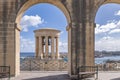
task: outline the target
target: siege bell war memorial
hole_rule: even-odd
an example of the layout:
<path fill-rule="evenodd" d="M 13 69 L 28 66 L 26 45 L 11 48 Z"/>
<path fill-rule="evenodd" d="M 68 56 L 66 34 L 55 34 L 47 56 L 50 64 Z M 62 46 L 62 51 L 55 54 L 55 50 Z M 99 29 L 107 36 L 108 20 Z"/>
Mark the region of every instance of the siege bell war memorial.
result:
<path fill-rule="evenodd" d="M 51 29 L 41 29 L 33 31 L 35 32 L 36 46 L 36 57 L 38 57 L 42 59 L 49 59 L 47 58 L 55 59 L 59 59 L 59 53 L 58 49 L 59 39 L 60 31 L 59 30 Z M 52 50 L 49 50 L 49 45 L 51 49 Z M 50 57 L 49 55 L 50 51 L 51 51 Z"/>
<path fill-rule="evenodd" d="M 61 10 L 65 16 L 67 21 L 67 26 L 64 27 L 66 30 L 68 34 L 68 61 L 67 63 L 61 60 L 60 61 L 59 47 L 58 49 L 59 44 L 60 30 L 53 29 L 51 28 L 47 28 L 34 30 L 35 38 L 35 56 L 33 60 L 33 58 L 27 59 L 25 63 L 23 64 L 34 65 L 28 69 L 32 70 L 32 68 L 36 66 L 34 63 L 39 63 L 38 65 L 40 66 L 40 64 L 43 66 L 37 67 L 36 71 L 39 68 L 42 70 L 51 70 L 55 71 L 64 69 L 67 70 L 70 79 L 74 79 L 81 80 L 85 78 L 91 77 L 95 76 L 97 80 L 98 78 L 98 68 L 95 64 L 94 49 L 95 51 L 95 34 L 94 36 L 96 24 L 95 21 L 95 17 L 98 10 L 102 5 L 109 3 L 115 3 L 119 4 L 120 0 L 0 0 L 0 78 L 3 77 L 16 77 L 20 75 L 21 75 L 20 68 L 20 40 L 20 32 L 21 30 L 20 21 L 25 11 L 32 6 L 37 4 L 40 3 L 48 3 L 55 6 Z M 48 14 L 50 13 L 46 13 L 46 15 Z"/>

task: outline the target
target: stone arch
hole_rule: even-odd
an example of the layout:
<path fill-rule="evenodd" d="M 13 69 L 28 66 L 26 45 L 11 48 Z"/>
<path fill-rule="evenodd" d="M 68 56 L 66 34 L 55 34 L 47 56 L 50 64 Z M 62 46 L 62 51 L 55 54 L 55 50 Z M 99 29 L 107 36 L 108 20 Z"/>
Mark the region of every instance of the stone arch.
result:
<path fill-rule="evenodd" d="M 67 9 L 63 4 L 63 2 L 62 4 L 59 0 L 53 1 L 55 0 L 33 0 L 35 1 L 31 0 L 26 1 L 23 5 L 22 3 L 22 5 L 17 13 L 17 14 L 15 22 L 19 25 L 17 26 L 20 27 L 19 23 L 22 16 L 27 9 L 36 4 L 41 3 L 48 3 L 53 5 L 57 7 L 63 12 L 66 17 L 68 25 L 71 23 L 70 15 Z"/>
<path fill-rule="evenodd" d="M 110 3 L 119 3 L 120 5 L 120 0 L 105 0 L 103 4 Z"/>
<path fill-rule="evenodd" d="M 18 12 L 17 10 L 17 14 L 16 17 L 15 22 L 17 25 L 16 26 L 18 30 L 16 32 L 17 37 L 16 35 L 15 40 L 16 41 L 18 41 L 18 43 L 19 43 L 20 40 L 18 39 L 20 39 L 20 35 L 17 35 L 18 34 L 20 33 L 20 28 L 21 30 L 20 24 L 20 20 L 22 17 L 22 16 L 27 9 L 36 4 L 43 3 L 48 3 L 53 5 L 57 7 L 62 11 L 65 16 L 67 21 L 67 26 L 68 24 L 67 28 L 68 32 L 68 38 L 72 38 L 70 37 L 71 35 L 71 28 L 70 30 L 71 25 L 70 27 L 71 19 L 69 12 L 65 6 L 62 2 L 59 1 L 61 0 L 27 0 L 23 3 L 21 3 L 21 7 L 20 5 Z M 20 52 L 19 47 L 20 49 L 20 44 L 19 44 L 15 44 L 16 46 L 16 53 L 19 53 Z M 18 75 L 19 73 L 19 68 L 18 66 L 19 64 L 18 62 L 18 65 L 17 65 L 18 68 L 17 69 L 18 71 L 18 73 L 17 71 L 15 75 Z M 72 45 L 70 44 L 71 40 L 72 39 L 69 39 L 68 46 Z M 17 59 L 19 57 L 17 54 Z M 70 49 L 68 51 L 69 54 L 70 50 L 69 52 Z M 68 47 L 70 48 L 72 47 Z M 70 69 L 69 70 L 70 72 Z"/>

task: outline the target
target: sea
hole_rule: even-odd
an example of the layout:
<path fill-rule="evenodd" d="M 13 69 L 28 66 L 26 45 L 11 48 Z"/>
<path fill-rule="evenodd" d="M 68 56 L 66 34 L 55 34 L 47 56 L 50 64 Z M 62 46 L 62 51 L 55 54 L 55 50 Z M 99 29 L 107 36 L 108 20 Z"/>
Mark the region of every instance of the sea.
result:
<path fill-rule="evenodd" d="M 108 56 L 110 57 L 105 57 L 95 58 L 95 63 L 97 64 L 101 64 L 106 62 L 104 61 L 111 60 L 117 60 L 115 61 L 120 60 L 120 56 Z M 35 56 L 35 53 L 33 52 L 21 52 L 20 55 L 20 59 L 23 59 L 27 57 L 31 57 Z M 67 61 L 69 60 L 65 58 L 64 60 Z"/>
<path fill-rule="evenodd" d="M 35 53 L 33 52 L 21 52 L 20 54 L 20 58 L 30 57 L 35 56 Z"/>

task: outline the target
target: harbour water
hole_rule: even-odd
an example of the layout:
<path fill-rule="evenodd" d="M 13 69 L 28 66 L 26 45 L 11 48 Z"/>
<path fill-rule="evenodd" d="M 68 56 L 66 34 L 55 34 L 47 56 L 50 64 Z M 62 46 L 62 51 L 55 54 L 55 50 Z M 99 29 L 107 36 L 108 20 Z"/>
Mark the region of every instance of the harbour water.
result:
<path fill-rule="evenodd" d="M 20 54 L 20 58 L 31 57 L 31 56 L 35 56 L 35 53 L 33 52 L 21 52 Z"/>
<path fill-rule="evenodd" d="M 95 58 L 95 63 L 98 64 L 104 63 L 105 61 L 110 60 L 120 60 L 120 56 L 109 56 L 111 57 L 107 57 Z M 33 52 L 29 52 L 29 53 L 27 52 L 23 53 L 22 51 L 20 54 L 20 58 L 22 59 L 26 57 L 36 56 L 35 55 L 35 53 Z M 65 61 L 67 61 L 66 58 Z"/>
<path fill-rule="evenodd" d="M 120 56 L 111 56 L 107 57 L 95 58 L 95 62 L 96 64 L 105 63 L 105 61 L 109 60 L 113 60 L 116 61 L 120 60 Z"/>

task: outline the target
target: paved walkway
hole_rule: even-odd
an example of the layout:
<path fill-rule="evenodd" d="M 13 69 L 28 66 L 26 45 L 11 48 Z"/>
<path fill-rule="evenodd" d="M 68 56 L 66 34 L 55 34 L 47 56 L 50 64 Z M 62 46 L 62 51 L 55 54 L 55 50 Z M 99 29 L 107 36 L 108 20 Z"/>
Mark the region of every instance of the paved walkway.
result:
<path fill-rule="evenodd" d="M 13 80 L 70 80 L 68 75 L 66 71 L 43 71 L 45 72 L 39 71 L 31 71 L 25 72 L 26 71 L 22 72 L 21 73 L 21 74 L 15 78 L 10 79 Z"/>
<path fill-rule="evenodd" d="M 25 72 L 20 72 L 22 73 L 18 76 L 14 78 L 11 78 L 11 80 L 70 80 L 68 74 L 67 76 L 67 72 L 65 71 L 48 71 L 44 72 L 40 71 L 27 71 L 29 72 L 23 71 Z M 99 79 L 97 80 L 120 80 L 120 71 L 108 71 L 110 72 L 106 71 L 108 72 L 99 72 Z M 89 80 L 95 80 L 93 79 L 86 79 Z M 6 79 L 1 79 L 4 80 Z"/>
<path fill-rule="evenodd" d="M 120 71 L 107 71 L 105 72 L 99 72 L 99 80 L 120 80 Z"/>

